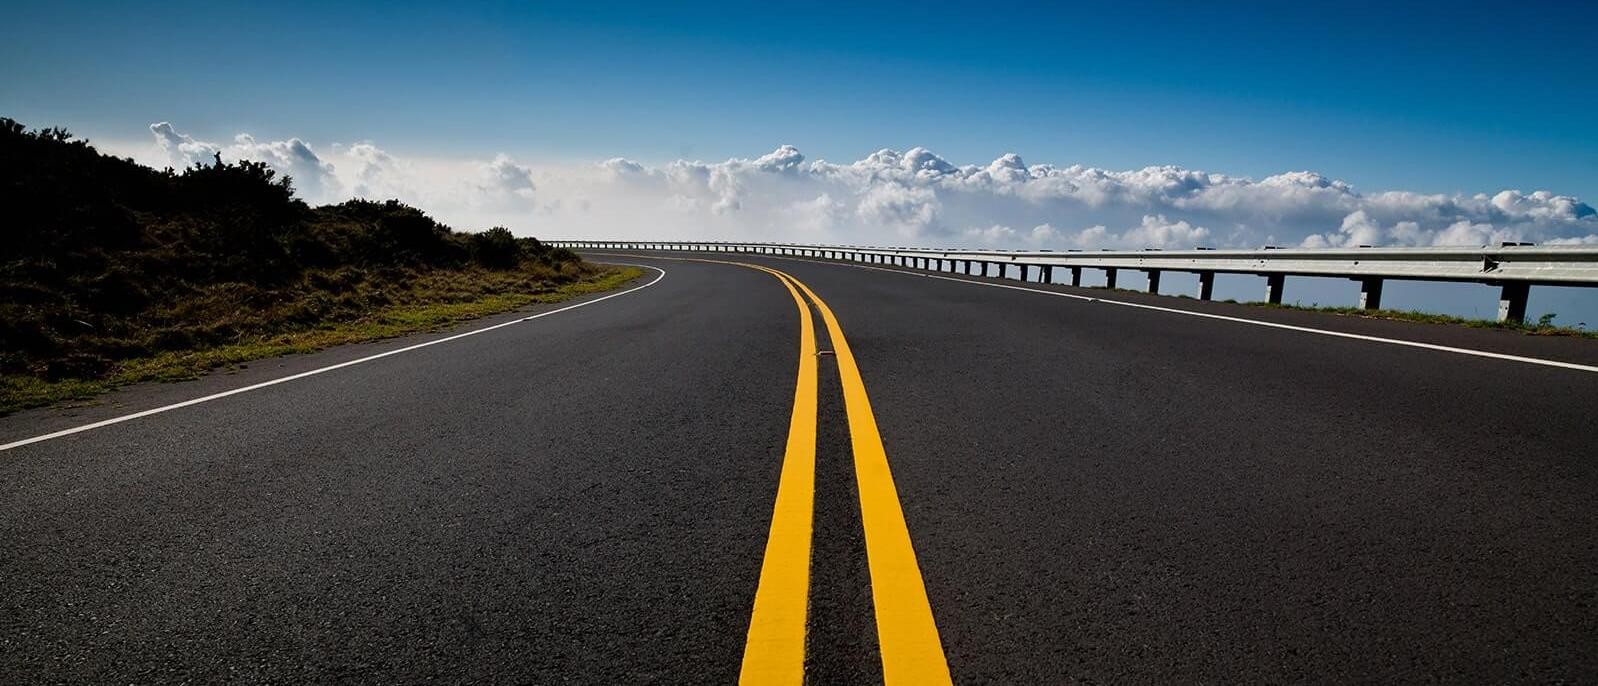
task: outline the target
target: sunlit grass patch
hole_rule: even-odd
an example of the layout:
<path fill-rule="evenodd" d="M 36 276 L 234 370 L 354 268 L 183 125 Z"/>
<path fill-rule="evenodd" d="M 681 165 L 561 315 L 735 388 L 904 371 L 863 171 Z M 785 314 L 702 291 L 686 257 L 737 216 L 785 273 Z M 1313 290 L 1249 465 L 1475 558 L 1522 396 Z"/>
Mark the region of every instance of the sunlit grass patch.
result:
<path fill-rule="evenodd" d="M 577 280 L 559 285 L 534 279 L 530 283 L 524 273 L 469 270 L 428 273 L 406 288 L 405 303 L 386 306 L 352 320 L 319 322 L 296 330 L 246 337 L 238 342 L 135 356 L 118 362 L 104 377 L 90 379 L 74 378 L 51 380 L 29 375 L 8 375 L 0 380 L 0 415 L 28 408 L 87 399 L 119 386 L 148 381 L 178 381 L 192 379 L 213 370 L 241 365 L 256 360 L 310 352 L 346 344 L 372 341 L 420 332 L 444 329 L 456 323 L 513 310 L 533 304 L 558 302 L 587 294 L 613 289 L 643 274 L 636 267 L 595 268 Z"/>

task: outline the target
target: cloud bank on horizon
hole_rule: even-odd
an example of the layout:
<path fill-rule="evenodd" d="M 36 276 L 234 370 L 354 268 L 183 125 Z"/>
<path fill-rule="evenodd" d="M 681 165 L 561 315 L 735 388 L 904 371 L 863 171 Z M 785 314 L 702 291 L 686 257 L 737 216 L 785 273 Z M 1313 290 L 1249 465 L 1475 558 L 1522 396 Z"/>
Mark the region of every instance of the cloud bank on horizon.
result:
<path fill-rule="evenodd" d="M 619 157 L 594 164 L 524 165 L 503 154 L 487 160 L 400 159 L 369 142 L 332 146 L 322 154 L 300 139 L 262 142 L 245 133 L 226 144 L 199 141 L 162 122 L 150 125 L 156 146 L 145 151 L 118 151 L 155 166 L 185 167 L 221 154 L 224 159 L 260 161 L 293 178 L 298 193 L 309 202 L 399 198 L 460 229 L 476 230 L 502 224 L 521 235 L 560 238 L 773 240 L 834 243 L 1065 249 L 1299 246 L 1303 247 L 1481 245 L 1527 240 L 1543 244 L 1598 244 L 1598 212 L 1577 198 L 1546 191 L 1501 190 L 1491 194 L 1426 194 L 1403 191 L 1360 193 L 1346 183 L 1311 172 L 1287 172 L 1259 180 L 1170 166 L 1124 171 L 1025 163 L 1018 154 L 1005 154 L 985 165 L 956 165 L 921 147 L 900 151 L 883 149 L 846 165 L 810 159 L 788 144 L 760 157 L 713 163 L 681 160 L 656 167 Z"/>

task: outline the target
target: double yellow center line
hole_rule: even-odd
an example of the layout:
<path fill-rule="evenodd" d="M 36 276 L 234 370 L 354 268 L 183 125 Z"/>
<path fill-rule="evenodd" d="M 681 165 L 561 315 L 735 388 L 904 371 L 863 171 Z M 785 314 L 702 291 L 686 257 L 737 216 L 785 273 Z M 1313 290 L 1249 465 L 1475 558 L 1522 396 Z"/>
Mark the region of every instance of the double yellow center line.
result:
<path fill-rule="evenodd" d="M 833 347 L 849 424 L 884 681 L 888 686 L 935 686 L 951 683 L 951 677 L 867 391 L 844 333 L 830 307 L 806 285 L 785 272 L 756 264 L 710 259 L 649 256 L 654 259 L 716 263 L 750 268 L 773 275 L 787 288 L 799 311 L 801 327 L 798 375 L 787 445 L 741 667 L 741 684 L 803 684 L 808 612 L 815 490 L 818 388 L 817 336 L 808 300 L 822 316 Z"/>
<path fill-rule="evenodd" d="M 803 684 L 814 509 L 818 372 L 815 328 L 807 297 L 824 319 L 834 349 L 849 424 L 885 684 L 949 684 L 951 678 L 881 438 L 856 361 L 833 311 L 809 287 L 784 272 L 758 265 L 729 262 L 767 272 L 782 281 L 800 311 L 801 333 L 798 377 L 787 445 L 741 669 L 743 684 Z"/>

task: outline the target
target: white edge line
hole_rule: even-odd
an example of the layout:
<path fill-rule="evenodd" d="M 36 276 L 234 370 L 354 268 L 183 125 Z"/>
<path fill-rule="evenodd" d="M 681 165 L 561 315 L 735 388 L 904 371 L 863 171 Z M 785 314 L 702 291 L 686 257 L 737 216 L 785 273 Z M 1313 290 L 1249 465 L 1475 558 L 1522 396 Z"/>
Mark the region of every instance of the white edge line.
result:
<path fill-rule="evenodd" d="M 665 270 L 651 265 L 629 265 L 657 270 L 660 274 L 649 282 L 629 289 L 502 323 L 348 361 L 201 397 L 20 440 L 0 445 L 0 452 L 141 418 L 260 389 L 391 356 L 487 332 L 585 306 L 638 291 L 653 285 L 665 277 Z"/>
<path fill-rule="evenodd" d="M 1594 373 L 1598 373 L 1598 366 L 1470 349 L 1430 343 L 1344 332 L 1166 307 L 1013 285 L 963 279 L 942 274 L 903 270 L 837 261 L 810 259 L 786 256 L 755 255 L 759 257 L 842 266 L 950 281 L 961 283 L 1007 289 L 1163 312 L 1343 338 L 1410 347 Z"/>

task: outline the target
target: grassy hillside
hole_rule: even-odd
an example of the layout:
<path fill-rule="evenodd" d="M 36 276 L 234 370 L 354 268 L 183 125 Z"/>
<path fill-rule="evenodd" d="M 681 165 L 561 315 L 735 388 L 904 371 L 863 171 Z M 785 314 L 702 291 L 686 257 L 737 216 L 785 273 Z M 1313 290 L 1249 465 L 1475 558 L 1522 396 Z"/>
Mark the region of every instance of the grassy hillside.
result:
<path fill-rule="evenodd" d="M 616 285 L 632 275 L 587 264 L 570 252 L 496 228 L 480 233 L 460 233 L 401 203 L 358 201 L 312 208 L 294 197 L 291 181 L 256 163 L 198 165 L 181 171 L 153 169 L 103 154 L 59 129 L 29 130 L 11 119 L 0 119 L 0 205 L 6 216 L 0 240 L 0 413 L 94 393 L 121 382 L 189 377 L 205 369 L 264 356 L 428 328 L 456 320 Z"/>

